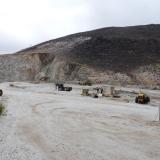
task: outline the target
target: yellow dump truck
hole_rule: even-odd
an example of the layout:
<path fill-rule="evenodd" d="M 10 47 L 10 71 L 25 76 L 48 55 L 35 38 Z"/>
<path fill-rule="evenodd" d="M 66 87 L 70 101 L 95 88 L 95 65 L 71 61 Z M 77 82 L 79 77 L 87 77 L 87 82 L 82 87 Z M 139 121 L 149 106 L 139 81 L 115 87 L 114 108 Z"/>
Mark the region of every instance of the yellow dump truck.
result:
<path fill-rule="evenodd" d="M 136 98 L 135 99 L 135 103 L 142 104 L 146 104 L 150 102 L 150 97 L 148 96 L 144 93 L 140 92 Z"/>

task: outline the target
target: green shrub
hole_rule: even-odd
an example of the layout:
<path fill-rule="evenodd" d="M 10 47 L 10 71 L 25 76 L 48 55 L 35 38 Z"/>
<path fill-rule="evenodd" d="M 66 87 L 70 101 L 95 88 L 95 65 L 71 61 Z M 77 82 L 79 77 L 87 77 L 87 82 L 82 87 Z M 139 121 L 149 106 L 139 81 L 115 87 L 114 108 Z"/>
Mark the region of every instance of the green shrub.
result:
<path fill-rule="evenodd" d="M 3 114 L 5 109 L 4 105 L 0 103 L 0 115 L 2 115 Z"/>

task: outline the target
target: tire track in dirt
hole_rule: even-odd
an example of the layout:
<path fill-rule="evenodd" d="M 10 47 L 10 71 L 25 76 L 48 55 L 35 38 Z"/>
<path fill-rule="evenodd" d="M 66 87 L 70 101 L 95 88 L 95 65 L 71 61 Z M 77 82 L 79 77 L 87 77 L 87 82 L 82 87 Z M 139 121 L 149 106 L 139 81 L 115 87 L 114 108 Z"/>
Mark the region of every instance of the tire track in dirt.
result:
<path fill-rule="evenodd" d="M 46 102 L 38 103 L 32 106 L 32 112 L 38 114 L 39 112 L 38 107 L 39 107 L 44 104 L 48 104 L 55 103 L 55 101 L 48 101 Z"/>
<path fill-rule="evenodd" d="M 40 112 L 38 109 L 38 107 L 42 107 L 40 106 L 46 104 L 51 104 L 56 102 L 54 101 L 48 101 L 46 102 L 38 103 L 32 106 L 32 112 L 36 114 L 39 114 Z M 58 108 L 53 108 L 53 110 L 49 113 L 52 113 L 58 110 L 66 109 L 63 107 L 56 107 Z"/>
<path fill-rule="evenodd" d="M 36 146 L 36 148 L 38 148 L 45 156 L 47 160 L 57 160 L 56 155 L 53 155 L 53 149 L 54 149 L 44 136 L 44 135 L 41 134 L 36 127 L 32 124 L 25 124 L 23 125 L 22 125 L 18 127 L 20 132 L 19 132 L 21 136 L 24 136 L 30 144 Z"/>

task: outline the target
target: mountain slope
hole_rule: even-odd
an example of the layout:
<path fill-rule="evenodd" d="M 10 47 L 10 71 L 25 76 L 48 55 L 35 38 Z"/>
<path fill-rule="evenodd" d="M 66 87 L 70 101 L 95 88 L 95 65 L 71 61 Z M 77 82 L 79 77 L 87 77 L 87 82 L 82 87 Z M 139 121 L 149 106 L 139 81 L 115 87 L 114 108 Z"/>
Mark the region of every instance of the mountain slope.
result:
<path fill-rule="evenodd" d="M 148 25 L 144 26 L 124 27 L 117 27 L 105 28 L 97 30 L 75 34 L 53 40 L 48 41 L 20 51 L 12 55 L 0 56 L 0 67 L 4 68 L 0 74 L 0 80 L 3 81 L 39 80 L 46 76 L 48 81 L 75 81 L 89 79 L 95 82 L 100 83 L 104 82 L 109 83 L 128 84 L 134 84 L 139 83 L 148 85 L 159 85 L 160 81 L 160 25 Z"/>

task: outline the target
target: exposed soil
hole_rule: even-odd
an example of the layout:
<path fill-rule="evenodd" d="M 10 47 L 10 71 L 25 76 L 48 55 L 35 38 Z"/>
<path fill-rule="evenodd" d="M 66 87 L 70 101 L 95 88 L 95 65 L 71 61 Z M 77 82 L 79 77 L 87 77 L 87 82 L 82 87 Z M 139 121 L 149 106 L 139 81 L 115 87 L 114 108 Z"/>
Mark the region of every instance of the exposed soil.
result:
<path fill-rule="evenodd" d="M 100 98 L 96 99 L 89 97 L 84 97 L 80 95 L 82 86 L 73 85 L 73 92 L 59 92 L 55 90 L 54 84 L 37 84 L 17 82 L 13 85 L 19 87 L 13 87 L 8 83 L 4 83 L 0 84 L 0 88 L 4 90 L 4 96 L 0 98 L 5 104 L 7 111 L 7 115 L 0 117 L 0 159 L 3 160 L 19 159 L 28 160 L 105 160 L 136 160 L 159 160 L 160 154 L 160 124 L 157 120 L 158 106 L 160 102 L 160 91 L 156 90 L 143 90 L 155 100 L 151 104 L 145 105 L 139 105 L 134 103 L 134 95 L 126 95 L 133 90 L 137 91 L 140 89 L 132 88 L 119 88 L 127 91 L 123 94 L 128 100 L 127 104 L 122 97 L 120 99 Z"/>

